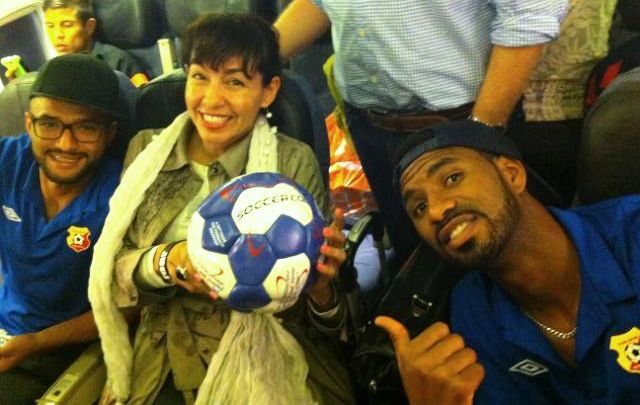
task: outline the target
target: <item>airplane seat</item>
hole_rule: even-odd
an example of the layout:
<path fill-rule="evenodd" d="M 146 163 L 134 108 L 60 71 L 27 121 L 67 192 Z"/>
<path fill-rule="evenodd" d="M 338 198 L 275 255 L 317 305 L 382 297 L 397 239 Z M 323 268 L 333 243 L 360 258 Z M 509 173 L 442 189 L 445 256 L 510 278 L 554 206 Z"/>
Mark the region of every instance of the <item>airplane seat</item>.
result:
<path fill-rule="evenodd" d="M 640 105 L 632 100 L 640 100 L 640 66 L 618 76 L 599 97 L 585 118 L 578 160 L 577 200 L 580 205 L 590 204 L 606 199 L 640 192 L 640 132 Z"/>
<path fill-rule="evenodd" d="M 277 126 L 280 132 L 296 138 L 310 145 L 318 157 L 326 185 L 328 173 L 328 143 L 326 129 L 317 102 L 309 85 L 304 78 L 291 70 L 285 69 L 282 76 L 283 83 L 276 99 L 269 109 L 272 113 L 271 124 Z M 154 79 L 142 88 L 140 96 L 136 109 L 136 121 L 140 129 L 151 128 L 163 128 L 169 125 L 177 115 L 186 110 L 184 95 L 186 76 L 181 68 Z"/>
<path fill-rule="evenodd" d="M 24 119 L 24 113 L 29 110 L 29 95 L 31 87 L 37 76 L 37 72 L 29 72 L 24 75 L 11 81 L 0 93 L 0 111 L 2 111 L 2 118 L 0 122 L 0 135 L 18 135 L 26 131 Z M 118 134 L 109 149 L 109 154 L 119 160 L 123 160 L 130 138 L 138 131 L 134 120 L 135 106 L 138 96 L 138 91 L 124 74 L 116 71 L 116 76 L 118 77 L 120 93 L 119 102 L 124 117 L 119 126 Z"/>
<path fill-rule="evenodd" d="M 29 102 L 29 93 L 32 85 L 37 75 L 37 72 L 27 72 L 27 73 L 9 82 L 5 88 L 0 93 L 0 109 L 3 113 L 0 122 L 0 136 L 18 135 L 26 130 L 24 115 L 28 110 Z"/>
<path fill-rule="evenodd" d="M 272 0 L 230 0 L 222 1 L 198 0 L 165 0 L 165 14 L 170 30 L 174 35 L 179 36 L 183 33 L 189 24 L 199 16 L 207 13 L 244 12 L 255 13 L 270 21 L 274 20 L 276 15 Z"/>
<path fill-rule="evenodd" d="M 157 40 L 166 36 L 169 30 L 162 5 L 158 0 L 94 0 L 94 10 L 98 24 L 96 38 L 100 41 L 114 45 L 129 52 L 141 65 L 147 72 L 149 78 L 158 76 L 163 72 Z"/>
<path fill-rule="evenodd" d="M 617 5 L 617 9 L 620 14 L 623 23 L 629 30 L 636 31 L 640 31 L 640 3 L 636 0 L 619 0 Z"/>

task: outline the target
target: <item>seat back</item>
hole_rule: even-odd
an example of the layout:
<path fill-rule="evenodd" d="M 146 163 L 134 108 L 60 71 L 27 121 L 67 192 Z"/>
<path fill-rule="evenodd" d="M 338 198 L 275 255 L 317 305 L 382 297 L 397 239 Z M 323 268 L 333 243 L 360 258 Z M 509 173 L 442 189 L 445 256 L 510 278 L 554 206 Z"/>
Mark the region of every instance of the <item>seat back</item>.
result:
<path fill-rule="evenodd" d="M 616 48 L 610 50 L 609 54 L 595 65 L 589 75 L 587 82 L 587 87 L 585 97 L 585 109 L 591 108 L 602 93 L 613 81 L 620 74 L 640 66 L 640 37 L 636 37 L 626 42 L 622 45 Z"/>
<path fill-rule="evenodd" d="M 94 0 L 93 4 L 98 26 L 96 37 L 99 41 L 111 44 L 125 50 L 133 56 L 150 77 L 155 77 L 162 73 L 157 40 L 167 34 L 169 30 L 162 3 L 157 0 Z"/>
<path fill-rule="evenodd" d="M 304 78 L 294 72 L 284 69 L 282 77 L 282 86 L 275 101 L 269 109 L 273 114 L 271 124 L 277 126 L 280 132 L 296 138 L 310 145 L 314 150 L 319 161 L 324 175 L 328 174 L 328 143 L 326 131 L 317 102 L 309 85 Z M 140 129 L 156 128 L 163 128 L 169 125 L 175 117 L 186 110 L 184 96 L 186 81 L 186 76 L 183 70 L 179 69 L 154 79 L 143 88 L 136 108 L 136 120 Z"/>
<path fill-rule="evenodd" d="M 588 204 L 606 199 L 640 192 L 640 102 L 640 68 L 636 68 L 618 76 L 602 94 L 585 118 L 578 158 L 578 179 L 577 196 L 580 204 Z"/>
<path fill-rule="evenodd" d="M 29 93 L 32 85 L 37 75 L 37 72 L 29 72 L 24 75 L 8 83 L 6 87 L 0 93 L 0 111 L 2 111 L 2 118 L 0 121 L 0 135 L 17 135 L 25 131 L 25 120 L 24 116 L 29 108 Z"/>
<path fill-rule="evenodd" d="M 276 13 L 275 0 L 221 0 L 217 1 L 205 0 L 94 0 L 94 9 L 98 23 L 97 40 L 117 46 L 125 50 L 131 54 L 147 72 L 150 77 L 160 76 L 163 72 L 160 51 L 157 41 L 164 38 L 171 40 L 175 46 L 180 47 L 177 39 L 191 22 L 201 15 L 209 13 L 240 12 L 248 12 L 257 14 L 271 21 L 275 19 Z M 175 67 L 180 67 L 179 54 L 176 54 Z"/>
<path fill-rule="evenodd" d="M 275 5 L 273 0 L 226 0 L 222 1 L 200 0 L 165 0 L 164 4 L 167 21 L 171 31 L 174 35 L 179 36 L 183 33 L 188 25 L 200 15 L 211 13 L 227 13 L 232 12 L 245 13 L 255 13 L 270 21 L 274 20 L 275 16 Z"/>
<path fill-rule="evenodd" d="M 640 3 L 636 0 L 619 0 L 618 2 L 617 9 L 622 19 L 623 24 L 630 30 L 636 31 L 640 31 Z"/>

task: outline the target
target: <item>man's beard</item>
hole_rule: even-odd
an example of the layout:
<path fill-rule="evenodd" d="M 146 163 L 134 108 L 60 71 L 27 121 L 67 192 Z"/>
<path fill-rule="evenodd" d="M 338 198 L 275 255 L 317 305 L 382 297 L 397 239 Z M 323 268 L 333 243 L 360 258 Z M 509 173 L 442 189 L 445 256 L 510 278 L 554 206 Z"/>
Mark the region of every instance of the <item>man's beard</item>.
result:
<path fill-rule="evenodd" d="M 34 155 L 35 159 L 45 176 L 51 181 L 57 184 L 64 185 L 73 185 L 80 182 L 93 174 L 100 163 L 100 159 L 87 159 L 87 162 L 84 167 L 72 176 L 60 176 L 53 171 L 47 166 L 46 157 L 47 153 L 56 152 L 48 149 L 43 156 Z"/>
<path fill-rule="evenodd" d="M 443 255 L 446 261 L 457 267 L 464 269 L 481 269 L 489 267 L 496 263 L 513 234 L 521 215 L 521 210 L 512 191 L 510 190 L 502 177 L 498 175 L 501 186 L 501 195 L 503 203 L 502 207 L 494 219 L 489 218 L 484 213 L 475 212 L 478 218 L 484 218 L 489 224 L 490 228 L 489 235 L 486 241 L 479 242 L 474 237 L 458 249 L 453 254 L 443 250 Z"/>

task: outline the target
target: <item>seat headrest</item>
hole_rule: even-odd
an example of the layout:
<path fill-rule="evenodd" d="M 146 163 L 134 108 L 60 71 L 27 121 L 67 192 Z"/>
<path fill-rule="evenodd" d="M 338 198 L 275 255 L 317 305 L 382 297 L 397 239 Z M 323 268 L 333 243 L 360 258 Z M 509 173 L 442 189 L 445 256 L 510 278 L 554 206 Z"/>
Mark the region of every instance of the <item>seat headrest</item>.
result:
<path fill-rule="evenodd" d="M 640 3 L 636 0 L 619 0 L 618 3 L 617 8 L 621 18 L 624 26 L 628 29 L 634 31 L 640 31 Z"/>
<path fill-rule="evenodd" d="M 617 77 L 598 99 L 585 118 L 578 158 L 578 196 L 580 204 L 587 204 L 628 194 L 640 193 L 640 132 L 640 104 L 632 100 L 640 100 L 640 68 L 635 68 Z"/>
<path fill-rule="evenodd" d="M 200 0 L 165 0 L 165 6 L 166 18 L 171 31 L 174 35 L 181 36 L 189 24 L 202 14 L 215 13 L 236 12 L 241 13 L 254 13 L 260 15 L 270 21 L 274 19 L 275 15 L 275 6 L 272 0 L 232 0 L 222 1 Z"/>
<path fill-rule="evenodd" d="M 0 111 L 2 111 L 2 119 L 0 119 L 0 135 L 18 135 L 26 130 L 24 115 L 29 109 L 29 95 L 31 87 L 37 76 L 37 72 L 29 72 L 9 82 L 2 92 L 0 92 Z"/>
<path fill-rule="evenodd" d="M 186 110 L 186 106 L 184 97 L 186 82 L 186 75 L 183 69 L 177 69 L 171 72 L 158 76 L 142 87 L 136 107 L 136 119 L 139 129 L 157 129 L 167 127 L 178 115 Z"/>
<path fill-rule="evenodd" d="M 156 0 L 94 0 L 94 10 L 98 24 L 97 38 L 101 41 L 126 49 L 153 46 L 161 35 L 167 32 L 168 28 L 164 14 Z"/>

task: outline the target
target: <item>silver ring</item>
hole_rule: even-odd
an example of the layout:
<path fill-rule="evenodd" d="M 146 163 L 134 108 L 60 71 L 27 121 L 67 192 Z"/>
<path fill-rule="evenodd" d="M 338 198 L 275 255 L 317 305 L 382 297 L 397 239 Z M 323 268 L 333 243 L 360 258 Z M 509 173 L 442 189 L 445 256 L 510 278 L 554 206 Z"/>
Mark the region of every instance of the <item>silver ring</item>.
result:
<path fill-rule="evenodd" d="M 176 277 L 180 280 L 185 281 L 187 280 L 189 275 L 188 276 L 187 268 L 183 267 L 180 265 L 179 264 L 176 268 Z"/>

